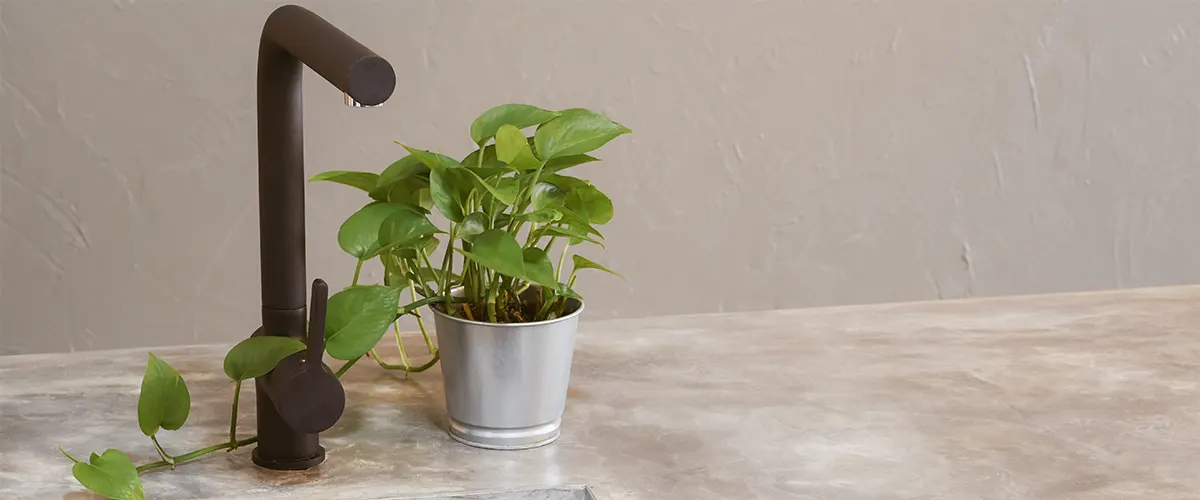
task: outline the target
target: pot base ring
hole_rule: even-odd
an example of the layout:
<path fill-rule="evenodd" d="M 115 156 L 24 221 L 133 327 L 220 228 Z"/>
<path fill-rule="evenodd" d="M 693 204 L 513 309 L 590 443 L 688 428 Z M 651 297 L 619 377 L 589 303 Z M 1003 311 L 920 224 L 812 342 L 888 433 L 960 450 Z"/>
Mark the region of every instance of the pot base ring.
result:
<path fill-rule="evenodd" d="M 469 424 L 450 418 L 449 423 L 449 435 L 457 441 L 473 447 L 496 450 L 519 450 L 535 448 L 550 444 L 557 440 L 561 432 L 561 418 L 557 419 L 550 423 L 521 428 L 490 428 Z"/>

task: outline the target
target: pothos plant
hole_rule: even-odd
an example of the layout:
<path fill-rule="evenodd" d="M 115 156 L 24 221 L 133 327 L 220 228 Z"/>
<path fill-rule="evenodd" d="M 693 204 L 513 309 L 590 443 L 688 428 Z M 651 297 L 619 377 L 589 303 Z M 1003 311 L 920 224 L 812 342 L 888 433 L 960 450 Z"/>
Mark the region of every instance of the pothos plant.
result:
<path fill-rule="evenodd" d="M 437 152 L 402 145 L 408 154 L 379 173 L 334 170 L 314 176 L 312 181 L 329 181 L 362 189 L 371 200 L 342 224 L 337 235 L 339 246 L 357 261 L 350 286 L 329 298 L 325 333 L 327 354 L 345 363 L 335 372 L 339 377 L 363 357 L 372 357 L 382 368 L 409 373 L 423 371 L 436 364 L 440 356 L 417 309 L 424 306 L 436 307 L 445 314 L 494 323 L 517 323 L 548 320 L 563 314 L 568 300 L 580 297 L 573 289 L 578 271 L 590 268 L 617 274 L 579 254 L 572 254 L 571 273 L 564 279 L 565 258 L 573 246 L 587 243 L 602 246 L 603 236 L 597 228 L 613 218 L 612 200 L 588 181 L 563 174 L 566 169 L 598 160 L 588 154 L 630 130 L 598 113 L 581 108 L 551 111 L 524 104 L 507 104 L 488 109 L 469 126 L 474 150 L 460 161 Z M 242 382 L 268 373 L 281 359 L 305 350 L 304 342 L 288 337 L 258 336 L 244 340 L 231 349 L 224 360 L 224 371 L 234 386 L 228 441 L 178 455 L 170 455 L 158 441 L 159 430 L 180 430 L 190 413 L 190 395 L 182 376 L 166 362 L 150 354 L 138 402 L 138 424 L 161 460 L 135 466 L 127 454 L 112 448 L 82 461 L 61 450 L 73 463 L 72 474 L 85 487 L 105 497 L 122 500 L 140 500 L 146 498 L 138 474 L 193 459 L 220 450 L 231 450 L 257 442 L 257 436 L 237 439 L 237 417 Z M 413 314 L 431 358 L 421 365 L 412 365 L 401 341 L 398 318 Z M 390 327 L 394 330 L 401 363 L 395 364 L 382 360 L 375 348 Z M 361 284 L 363 264 L 377 260 L 382 267 L 382 283 Z M 448 226 L 443 230 L 428 218 L 435 207 Z M 410 301 L 399 305 L 405 291 Z M 557 251 L 557 265 L 549 256 Z"/>

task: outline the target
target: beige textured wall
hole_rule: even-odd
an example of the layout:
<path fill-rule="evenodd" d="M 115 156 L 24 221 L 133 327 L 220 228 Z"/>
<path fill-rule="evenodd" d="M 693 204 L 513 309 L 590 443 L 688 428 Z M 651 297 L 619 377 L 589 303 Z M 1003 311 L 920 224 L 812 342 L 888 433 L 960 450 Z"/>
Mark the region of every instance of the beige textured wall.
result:
<path fill-rule="evenodd" d="M 312 0 L 303 2 L 391 60 L 399 72 L 399 92 L 382 110 L 344 108 L 339 93 L 310 72 L 306 85 L 308 169 L 380 169 L 401 154 L 393 139 L 459 154 L 467 149 L 466 126 L 486 106 L 511 101 L 597 108 L 638 131 L 604 150 L 605 162 L 585 171 L 617 204 L 608 253 L 589 252 L 629 276 L 628 284 L 597 275 L 583 283 L 592 318 L 1078 290 L 1192 282 L 1200 276 L 1196 222 L 1200 123 L 1200 3 L 1164 0 L 1018 1 L 1014 0 L 778 1 L 417 1 Z M 255 199 L 254 74 L 258 29 L 275 2 L 240 0 L 0 0 L 0 353 L 231 341 L 249 333 L 257 323 L 257 224 Z M 344 286 L 354 266 L 335 244 L 336 226 L 363 201 L 347 187 L 314 184 L 309 190 L 309 273 Z"/>

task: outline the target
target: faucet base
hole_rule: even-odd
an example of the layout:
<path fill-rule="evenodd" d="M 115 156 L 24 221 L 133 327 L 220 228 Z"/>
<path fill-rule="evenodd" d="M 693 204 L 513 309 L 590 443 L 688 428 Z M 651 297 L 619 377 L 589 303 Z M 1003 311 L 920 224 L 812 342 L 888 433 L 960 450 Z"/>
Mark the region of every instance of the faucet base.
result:
<path fill-rule="evenodd" d="M 314 467 L 322 463 L 326 459 L 325 448 L 318 446 L 316 455 L 310 458 L 298 460 L 283 460 L 272 458 L 265 458 L 260 455 L 258 447 L 252 451 L 252 460 L 254 464 L 267 469 L 287 471 L 304 470 Z"/>

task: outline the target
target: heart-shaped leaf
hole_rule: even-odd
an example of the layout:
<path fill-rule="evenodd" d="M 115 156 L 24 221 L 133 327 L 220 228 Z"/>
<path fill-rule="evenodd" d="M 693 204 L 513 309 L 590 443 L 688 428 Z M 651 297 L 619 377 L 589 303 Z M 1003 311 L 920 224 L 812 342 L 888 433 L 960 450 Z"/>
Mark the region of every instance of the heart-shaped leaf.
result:
<path fill-rule="evenodd" d="M 537 247 L 523 248 L 522 257 L 526 281 L 532 281 L 539 284 L 553 288 L 559 286 L 555 279 L 553 265 L 545 251 Z"/>
<path fill-rule="evenodd" d="M 561 111 L 559 116 L 543 123 L 535 132 L 535 143 L 538 156 L 544 160 L 587 153 L 596 149 L 622 134 L 631 133 L 632 131 L 600 114 L 586 109 L 577 108 Z"/>
<path fill-rule="evenodd" d="M 338 183 L 354 187 L 369 192 L 375 188 L 379 177 L 377 174 L 366 172 L 344 171 L 327 171 L 312 177 L 308 182 L 321 181 L 326 181 Z"/>
<path fill-rule="evenodd" d="M 566 197 L 562 190 L 552 183 L 546 182 L 538 182 L 533 188 L 531 195 L 531 199 L 532 207 L 535 212 L 548 209 L 557 208 L 563 206 Z"/>
<path fill-rule="evenodd" d="M 492 229 L 484 232 L 475 238 L 471 251 L 458 250 L 473 261 L 498 273 L 523 280 L 540 284 L 547 287 L 556 288 L 557 284 L 550 261 L 539 248 L 526 249 L 538 251 L 526 253 L 513 235 L 501 229 Z"/>
<path fill-rule="evenodd" d="M 511 125 L 505 125 L 500 127 L 495 137 L 496 143 L 496 154 L 498 159 L 518 170 L 536 170 L 541 164 L 533 153 L 528 140 L 519 129 Z"/>
<path fill-rule="evenodd" d="M 572 274 L 582 269 L 596 269 L 619 277 L 624 280 L 625 278 L 618 273 L 604 266 L 577 254 L 573 254 L 572 257 L 574 267 L 573 268 Z"/>
<path fill-rule="evenodd" d="M 565 205 L 579 212 L 586 213 L 588 220 L 591 224 L 605 224 L 613 218 L 613 204 L 610 198 L 594 186 L 588 184 L 571 190 L 566 197 Z"/>
<path fill-rule="evenodd" d="M 463 220 L 458 229 L 458 234 L 460 238 L 469 243 L 473 242 L 477 236 L 487 230 L 489 221 L 486 215 L 481 212 L 476 212 L 469 215 Z"/>
<path fill-rule="evenodd" d="M 475 119 L 470 128 L 470 135 L 475 144 L 482 145 L 494 136 L 502 125 L 509 125 L 522 129 L 541 124 L 555 117 L 556 113 L 530 105 L 520 104 L 504 104 L 489 109 Z"/>
<path fill-rule="evenodd" d="M 425 215 L 411 211 L 402 210 L 394 213 L 384 220 L 378 231 L 378 244 L 384 249 L 419 246 L 424 244 L 425 238 L 441 232 Z"/>
<path fill-rule="evenodd" d="M 475 181 L 473 176 L 465 169 L 444 169 L 433 171 L 430 176 L 431 197 L 434 204 L 445 217 L 454 222 L 461 222 L 465 216 L 467 201 Z"/>
<path fill-rule="evenodd" d="M 224 372 L 231 380 L 242 381 L 262 376 L 269 372 L 282 360 L 292 354 L 305 350 L 306 346 L 304 342 L 294 338 L 277 336 L 263 336 L 249 337 L 235 345 L 227 354 L 224 360 Z"/>
<path fill-rule="evenodd" d="M 148 362 L 146 372 L 142 381 L 138 405 L 138 420 L 141 431 L 147 436 L 154 436 L 159 429 L 177 430 L 185 424 L 190 410 L 190 394 L 183 379 L 175 369 L 151 353 Z"/>
<path fill-rule="evenodd" d="M 340 227 L 338 233 L 338 244 L 344 251 L 360 260 L 370 259 L 379 253 L 382 247 L 379 241 L 380 229 L 384 222 L 391 216 L 397 213 L 404 212 L 418 213 L 420 209 L 412 206 L 403 204 L 378 202 L 367 205 L 348 218 Z"/>
<path fill-rule="evenodd" d="M 399 289 L 385 286 L 371 285 L 350 287 L 329 297 L 325 332 L 327 352 L 336 359 L 345 360 L 357 359 L 373 348 L 380 340 L 394 319 L 399 300 Z"/>
<path fill-rule="evenodd" d="M 137 473 L 136 467 L 128 456 L 116 449 L 108 449 L 100 455 L 92 453 L 88 462 L 81 462 L 68 455 L 75 463 L 72 468 L 72 474 L 84 487 L 104 497 L 117 500 L 145 500 L 144 490 Z"/>
<path fill-rule="evenodd" d="M 429 167 L 425 166 L 421 161 L 414 156 L 410 154 L 391 164 L 379 175 L 376 185 L 370 191 L 373 198 L 383 201 L 388 201 L 383 196 L 390 191 L 396 183 L 418 176 L 426 177 L 429 172 Z"/>
<path fill-rule="evenodd" d="M 584 154 L 559 157 L 547 161 L 543 169 L 543 176 L 553 174 L 565 169 L 590 162 L 599 161 L 597 158 Z"/>

